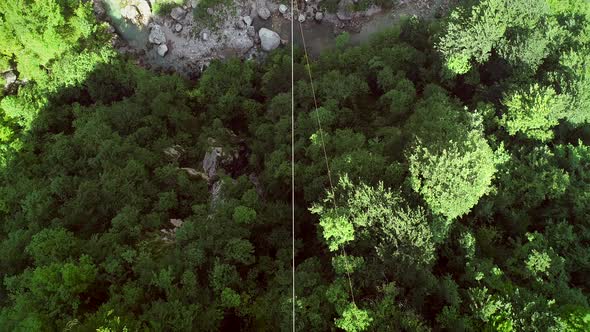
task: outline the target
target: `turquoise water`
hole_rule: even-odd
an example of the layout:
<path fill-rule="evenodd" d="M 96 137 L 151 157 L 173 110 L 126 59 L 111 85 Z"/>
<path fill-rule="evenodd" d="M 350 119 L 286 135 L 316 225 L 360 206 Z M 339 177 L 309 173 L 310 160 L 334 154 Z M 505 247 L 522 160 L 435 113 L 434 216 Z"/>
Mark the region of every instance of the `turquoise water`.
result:
<path fill-rule="evenodd" d="M 148 41 L 149 32 L 146 26 L 142 28 L 128 22 L 121 16 L 121 2 L 118 0 L 105 0 L 107 13 L 111 20 L 113 26 L 121 37 L 129 43 L 131 47 L 145 49 Z"/>

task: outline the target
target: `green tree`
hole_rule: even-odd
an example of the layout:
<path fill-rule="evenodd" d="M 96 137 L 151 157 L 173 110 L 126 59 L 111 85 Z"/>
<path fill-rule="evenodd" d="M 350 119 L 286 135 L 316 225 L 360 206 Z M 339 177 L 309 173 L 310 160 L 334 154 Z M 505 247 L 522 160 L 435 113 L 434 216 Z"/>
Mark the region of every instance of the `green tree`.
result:
<path fill-rule="evenodd" d="M 541 88 L 539 85 L 535 84 L 530 87 L 528 91 L 515 91 L 505 98 L 503 102 L 506 107 L 506 111 L 502 117 L 501 122 L 511 136 L 520 133 L 529 138 L 543 141 L 547 141 L 553 138 L 552 128 L 558 124 L 558 120 L 563 117 L 565 106 L 563 100 L 551 87 Z"/>

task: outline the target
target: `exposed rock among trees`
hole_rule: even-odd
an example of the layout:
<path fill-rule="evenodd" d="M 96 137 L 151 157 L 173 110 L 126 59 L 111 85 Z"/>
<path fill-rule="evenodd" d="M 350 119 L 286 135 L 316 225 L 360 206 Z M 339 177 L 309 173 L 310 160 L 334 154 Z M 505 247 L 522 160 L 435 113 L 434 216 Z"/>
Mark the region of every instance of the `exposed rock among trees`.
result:
<path fill-rule="evenodd" d="M 8 88 L 17 81 L 17 76 L 14 71 L 8 71 L 3 74 L 3 77 L 5 81 L 5 88 Z"/>

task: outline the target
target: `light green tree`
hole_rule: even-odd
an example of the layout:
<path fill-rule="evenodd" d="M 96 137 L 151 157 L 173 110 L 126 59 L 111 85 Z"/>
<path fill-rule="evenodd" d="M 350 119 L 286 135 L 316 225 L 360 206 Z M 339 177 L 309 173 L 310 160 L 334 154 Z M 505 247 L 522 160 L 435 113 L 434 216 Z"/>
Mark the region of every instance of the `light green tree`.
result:
<path fill-rule="evenodd" d="M 336 326 L 348 332 L 359 332 L 364 331 L 368 329 L 373 319 L 370 316 L 369 311 L 360 309 L 353 303 L 349 303 L 342 313 L 341 317 L 335 320 Z"/>
<path fill-rule="evenodd" d="M 506 107 L 506 111 L 502 117 L 501 122 L 510 135 L 515 135 L 520 132 L 529 138 L 543 141 L 547 141 L 553 138 L 553 133 L 550 129 L 558 124 L 558 119 L 562 117 L 565 107 L 565 103 L 562 97 L 556 94 L 553 88 L 549 87 L 541 87 L 537 84 L 533 84 L 526 90 L 516 91 L 505 97 L 503 102 Z"/>

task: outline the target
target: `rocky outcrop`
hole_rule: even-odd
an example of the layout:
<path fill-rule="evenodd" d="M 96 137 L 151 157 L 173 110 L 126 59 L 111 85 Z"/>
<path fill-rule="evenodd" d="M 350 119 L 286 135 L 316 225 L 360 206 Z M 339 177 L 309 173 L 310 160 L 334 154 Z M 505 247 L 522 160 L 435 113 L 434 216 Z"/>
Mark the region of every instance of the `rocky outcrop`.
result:
<path fill-rule="evenodd" d="M 205 155 L 203 162 L 203 170 L 210 180 L 215 177 L 217 173 L 217 169 L 220 163 L 220 159 L 223 151 L 221 147 L 215 147 L 208 151 Z"/>
<path fill-rule="evenodd" d="M 183 220 L 179 219 L 170 219 L 169 221 L 172 226 L 172 228 L 164 228 L 159 231 L 164 234 L 163 235 L 161 239 L 166 242 L 171 243 L 174 241 L 176 232 L 183 224 Z"/>
<path fill-rule="evenodd" d="M 140 26 L 146 26 L 149 22 L 151 15 L 151 9 L 149 3 L 145 0 L 133 0 L 127 2 L 128 4 L 127 6 L 121 9 L 121 16 L 133 24 Z"/>
<path fill-rule="evenodd" d="M 280 44 L 281 43 L 281 39 L 278 33 L 275 32 L 266 28 L 261 28 L 258 33 L 260 38 L 261 46 L 263 50 L 268 52 L 273 50 L 277 48 Z"/>
<path fill-rule="evenodd" d="M 17 79 L 17 75 L 13 72 L 15 71 L 8 71 L 2 74 L 5 81 L 5 85 L 4 88 L 7 89 L 13 84 L 16 83 Z"/>
<path fill-rule="evenodd" d="M 209 181 L 209 179 L 207 175 L 205 173 L 197 171 L 197 170 L 193 168 L 184 167 L 180 169 L 186 172 L 189 176 L 197 178 L 201 178 L 207 181 Z"/>
<path fill-rule="evenodd" d="M 182 155 L 185 151 L 180 145 L 175 145 L 164 149 L 163 152 L 169 157 L 175 161 L 177 161 Z"/>
<path fill-rule="evenodd" d="M 150 27 L 150 32 L 148 37 L 148 41 L 153 44 L 165 44 L 166 42 L 166 36 L 161 26 L 157 24 L 152 24 Z"/>

